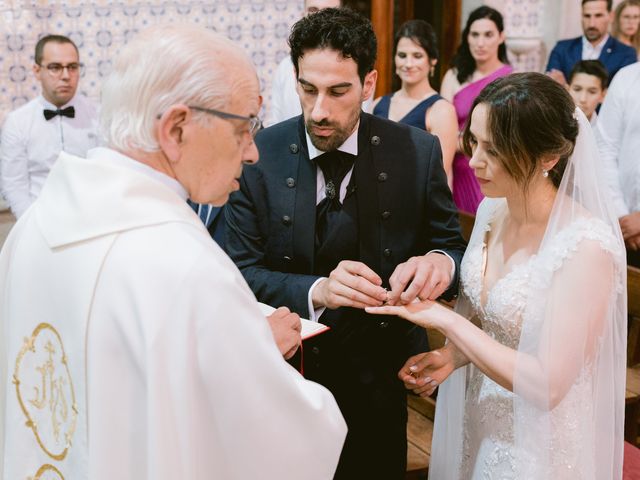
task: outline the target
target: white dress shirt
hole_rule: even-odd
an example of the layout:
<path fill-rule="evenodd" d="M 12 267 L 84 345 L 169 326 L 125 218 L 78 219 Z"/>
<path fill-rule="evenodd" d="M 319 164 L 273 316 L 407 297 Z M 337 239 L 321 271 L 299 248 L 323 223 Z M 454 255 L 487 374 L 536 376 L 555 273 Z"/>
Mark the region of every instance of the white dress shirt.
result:
<path fill-rule="evenodd" d="M 270 108 L 265 121 L 265 126 L 270 126 L 293 117 L 300 115 L 302 111 L 298 94 L 296 89 L 297 83 L 294 67 L 289 54 L 280 61 L 275 73 L 272 84 L 272 92 Z M 372 102 L 370 98 L 363 102 L 362 107 L 363 111 L 369 111 Z"/>
<path fill-rule="evenodd" d="M 61 151 L 84 157 L 88 150 L 98 145 L 98 136 L 97 132 L 98 118 L 97 105 L 82 95 L 78 94 L 60 109 L 73 106 L 75 110 L 75 117 L 71 118 L 58 115 L 47 121 L 43 113 L 44 109 L 54 110 L 58 109 L 41 95 L 12 112 L 7 117 L 3 127 L 0 148 L 0 185 L 2 194 L 16 217 L 21 216 L 39 194 L 51 168 Z"/>
<path fill-rule="evenodd" d="M 613 79 L 601 108 L 595 130 L 600 155 L 606 179 L 611 188 L 616 214 L 621 217 L 632 212 L 640 211 L 640 94 L 640 63 L 635 63 L 620 70 Z"/>
<path fill-rule="evenodd" d="M 355 130 L 337 150 L 356 156 L 358 155 L 358 137 L 359 123 Z M 327 277 L 321 277 L 313 283 L 308 292 L 308 299 L 309 319 L 316 322 L 325 310 L 325 306 L 314 310 L 312 296 L 313 290 L 319 282 Z M 317 168 L 317 183 L 316 206 L 326 197 L 325 184 L 325 179 L 321 169 Z M 346 196 L 347 188 L 353 172 L 353 166 L 347 173 L 341 183 L 339 193 L 339 199 L 342 204 Z M 307 132 L 305 130 L 307 149 L 310 161 L 321 155 L 325 152 L 319 150 L 313 145 Z M 455 262 L 445 251 L 435 249 L 426 253 L 439 253 L 445 255 L 451 262 L 451 280 L 455 275 Z"/>
<path fill-rule="evenodd" d="M 588 41 L 584 35 L 582 37 L 582 60 L 598 60 L 605 44 L 609 40 L 609 36 L 607 33 L 600 42 L 594 46 Z"/>

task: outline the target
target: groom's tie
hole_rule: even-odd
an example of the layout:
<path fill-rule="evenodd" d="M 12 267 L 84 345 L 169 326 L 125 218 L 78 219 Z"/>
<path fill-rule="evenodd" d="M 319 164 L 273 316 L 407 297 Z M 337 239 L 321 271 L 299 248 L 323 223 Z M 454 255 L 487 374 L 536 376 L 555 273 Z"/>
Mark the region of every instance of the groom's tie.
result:
<path fill-rule="evenodd" d="M 316 246 L 322 246 L 325 240 L 328 228 L 342 208 L 342 204 L 340 201 L 340 189 L 343 179 L 353 166 L 356 156 L 336 150 L 321 155 L 315 159 L 318 166 L 322 171 L 325 181 L 325 198 L 316 206 Z"/>

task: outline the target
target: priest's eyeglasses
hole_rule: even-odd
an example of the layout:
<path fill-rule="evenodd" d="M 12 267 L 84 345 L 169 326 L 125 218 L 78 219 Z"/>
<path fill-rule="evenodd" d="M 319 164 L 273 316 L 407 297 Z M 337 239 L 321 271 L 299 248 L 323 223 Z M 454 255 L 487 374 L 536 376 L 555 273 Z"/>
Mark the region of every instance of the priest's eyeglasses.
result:
<path fill-rule="evenodd" d="M 243 116 L 229 113 L 213 109 L 203 108 L 204 107 L 189 106 L 190 109 L 203 112 L 223 119 L 232 120 L 240 120 L 245 121 L 249 123 L 249 133 L 251 136 L 251 138 L 255 138 L 256 134 L 262 127 L 262 122 L 259 117 L 253 115 L 251 116 Z"/>
<path fill-rule="evenodd" d="M 69 75 L 72 76 L 82 73 L 84 66 L 82 63 L 74 63 L 76 62 L 65 65 L 58 63 L 52 63 L 45 65 L 40 65 L 41 67 L 46 69 L 49 74 L 53 77 L 57 77 L 61 76 L 64 70 L 66 69 Z"/>

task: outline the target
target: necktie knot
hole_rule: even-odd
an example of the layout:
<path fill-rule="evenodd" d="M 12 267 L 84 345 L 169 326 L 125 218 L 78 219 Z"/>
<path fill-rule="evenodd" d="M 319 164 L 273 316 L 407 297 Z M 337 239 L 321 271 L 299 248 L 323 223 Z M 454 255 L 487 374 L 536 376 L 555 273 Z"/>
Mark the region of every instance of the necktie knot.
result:
<path fill-rule="evenodd" d="M 63 109 L 49 110 L 51 109 L 44 109 L 43 113 L 45 118 L 47 121 L 53 118 L 58 115 L 63 116 L 70 118 L 75 118 L 75 109 L 72 105 Z"/>
<path fill-rule="evenodd" d="M 336 150 L 335 151 L 324 153 L 316 158 L 317 165 L 322 170 L 325 181 L 325 196 L 331 200 L 335 199 L 338 194 L 343 179 L 353 166 L 356 156 Z"/>

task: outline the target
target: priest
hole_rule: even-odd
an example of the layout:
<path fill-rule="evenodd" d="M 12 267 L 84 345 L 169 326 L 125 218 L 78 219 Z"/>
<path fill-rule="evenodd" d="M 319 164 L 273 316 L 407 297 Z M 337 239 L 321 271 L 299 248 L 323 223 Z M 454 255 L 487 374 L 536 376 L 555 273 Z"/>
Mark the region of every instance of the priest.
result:
<path fill-rule="evenodd" d="M 39 197 L 14 226 L 0 256 L 0 472 L 1 478 L 136 479 L 325 479 L 332 478 L 347 430 L 333 397 L 325 388 L 306 380 L 284 361 L 254 297 L 237 268 L 212 239 L 186 200 L 220 206 L 237 187 L 243 164 L 259 160 L 253 137 L 261 125 L 257 115 L 261 102 L 258 79 L 248 57 L 226 39 L 210 31 L 188 25 L 149 29 L 123 48 L 103 88 L 101 128 L 107 147 L 91 150 L 85 159 L 61 153 Z"/>

